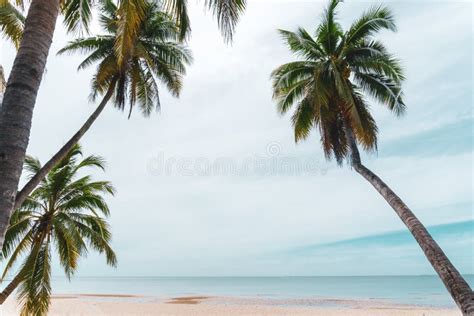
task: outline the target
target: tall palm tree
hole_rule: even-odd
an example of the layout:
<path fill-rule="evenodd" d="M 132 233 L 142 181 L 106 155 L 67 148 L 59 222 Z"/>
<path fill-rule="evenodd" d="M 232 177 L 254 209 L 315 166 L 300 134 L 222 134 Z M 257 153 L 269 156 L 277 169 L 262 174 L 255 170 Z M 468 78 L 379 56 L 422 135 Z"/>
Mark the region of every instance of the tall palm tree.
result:
<path fill-rule="evenodd" d="M 423 225 L 401 199 L 376 175 L 362 164 L 358 148 L 359 144 L 366 151 L 377 151 L 377 125 L 371 113 L 364 94 L 368 94 L 397 115 L 404 114 L 405 108 L 401 86 L 404 76 L 398 60 L 388 53 L 383 44 L 373 37 L 381 29 L 396 30 L 393 16 L 389 9 L 381 6 L 373 7 L 356 20 L 347 31 L 343 31 L 336 19 L 336 7 L 342 1 L 332 0 L 323 15 L 322 21 L 313 35 L 301 28 L 294 32 L 279 30 L 292 52 L 302 59 L 279 66 L 272 73 L 274 96 L 279 112 L 283 114 L 295 107 L 292 118 L 296 142 L 306 139 L 314 128 L 319 130 L 323 151 L 328 159 L 333 158 L 341 165 L 344 159 L 349 160 L 354 170 L 364 177 L 384 198 L 395 211 L 412 234 L 459 307 L 466 315 L 474 313 L 474 297 L 470 287 L 446 256 Z"/>
<path fill-rule="evenodd" d="M 160 107 L 159 92 L 157 80 L 161 81 L 174 96 L 179 96 L 182 85 L 182 78 L 185 73 L 185 66 L 191 63 L 192 59 L 190 51 L 183 45 L 178 42 L 179 32 L 175 22 L 165 13 L 161 12 L 158 3 L 147 3 L 144 8 L 146 12 L 135 35 L 131 38 L 127 49 L 117 48 L 120 27 L 127 16 L 120 13 L 120 9 L 111 1 L 104 1 L 100 18 L 101 23 L 107 34 L 96 36 L 76 39 L 60 50 L 58 54 L 81 52 L 89 54 L 79 66 L 79 70 L 98 62 L 97 70 L 92 81 L 92 99 L 94 100 L 101 93 L 104 96 L 96 109 L 81 127 L 65 144 L 25 185 L 16 195 L 15 208 L 19 207 L 29 194 L 39 183 L 42 179 L 71 149 L 91 127 L 111 99 L 118 109 L 123 110 L 128 102 L 128 112 L 129 118 L 136 103 L 144 115 L 149 116 L 155 108 Z"/>
<path fill-rule="evenodd" d="M 110 245 L 111 233 L 106 219 L 109 215 L 109 209 L 103 195 L 114 194 L 114 189 L 109 181 L 93 181 L 90 175 L 80 176 L 84 169 L 94 167 L 104 169 L 105 160 L 98 156 L 90 156 L 83 158 L 80 145 L 75 145 L 63 160 L 51 170 L 48 175 L 32 193 L 21 207 L 13 212 L 2 250 L 2 257 L 8 259 L 2 279 L 19 259 L 23 258 L 18 272 L 0 295 L 0 305 L 18 287 L 19 300 L 22 306 L 22 315 L 45 315 L 49 309 L 51 289 L 51 270 L 52 248 L 56 249 L 59 261 L 68 279 L 76 272 L 80 257 L 86 255 L 89 247 L 105 255 L 107 263 L 115 267 L 117 262 L 116 256 Z M 41 167 L 40 161 L 28 156 L 25 160 L 25 169 L 33 176 Z"/>
<path fill-rule="evenodd" d="M 93 5 L 103 1 L 85 0 L 31 0 L 25 24 L 24 34 L 8 80 L 0 114 L 0 247 L 3 239 L 15 201 L 20 176 L 29 138 L 34 107 L 52 40 L 58 15 L 60 11 L 64 13 L 66 26 L 71 31 L 87 30 L 92 14 Z M 206 8 L 212 11 L 226 39 L 231 39 L 237 21 L 245 8 L 245 0 L 203 0 Z M 117 0 L 122 14 L 132 18 L 126 20 L 130 23 L 120 25 L 118 29 L 122 34 L 121 39 L 116 46 L 117 51 L 123 51 L 130 39 L 137 30 L 144 13 L 143 6 L 146 0 Z M 190 31 L 186 0 L 163 0 L 164 4 L 179 23 L 181 38 L 185 38 Z M 0 7 L 5 6 L 10 0 L 0 0 Z M 14 3 L 22 5 L 23 0 L 11 0 Z"/>

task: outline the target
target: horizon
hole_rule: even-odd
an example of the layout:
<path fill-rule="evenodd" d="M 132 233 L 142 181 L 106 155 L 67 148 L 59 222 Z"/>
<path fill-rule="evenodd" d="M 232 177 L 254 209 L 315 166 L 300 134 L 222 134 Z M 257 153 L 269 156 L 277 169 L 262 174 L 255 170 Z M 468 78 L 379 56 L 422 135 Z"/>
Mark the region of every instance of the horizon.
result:
<path fill-rule="evenodd" d="M 231 276 L 215 276 L 211 275 L 207 276 L 170 276 L 148 275 L 131 275 L 109 276 L 99 276 L 89 275 L 73 276 L 70 282 L 72 283 L 74 278 L 111 278 L 109 279 L 118 278 L 138 278 L 136 279 L 145 278 L 152 278 L 163 279 L 167 278 L 172 279 L 180 279 L 178 278 L 188 279 L 197 278 L 195 279 L 204 278 L 327 278 L 339 278 L 337 277 L 346 278 L 344 277 L 351 278 L 378 277 L 391 277 L 395 278 L 400 277 L 438 277 L 438 274 L 424 274 L 420 275 L 283 275 L 263 276 L 259 275 L 251 276 L 253 275 Z M 67 279 L 67 277 L 63 275 L 52 275 L 53 278 L 63 278 Z M 462 275 L 469 277 L 474 276 L 474 273 L 470 273 Z"/>

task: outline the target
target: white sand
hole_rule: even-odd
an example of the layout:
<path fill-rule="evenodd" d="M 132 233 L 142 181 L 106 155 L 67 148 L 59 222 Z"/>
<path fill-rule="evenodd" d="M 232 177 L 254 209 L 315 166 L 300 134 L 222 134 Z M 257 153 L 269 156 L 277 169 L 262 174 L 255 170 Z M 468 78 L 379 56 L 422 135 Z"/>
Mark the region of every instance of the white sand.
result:
<path fill-rule="evenodd" d="M 279 300 L 256 298 L 214 297 L 188 297 L 164 299 L 160 298 L 123 295 L 119 296 L 111 295 L 58 295 L 53 297 L 49 315 L 150 315 L 173 316 L 270 316 L 333 316 L 337 315 L 358 316 L 390 316 L 394 315 L 419 316 L 458 316 L 462 314 L 456 309 L 448 309 L 428 308 L 405 305 L 395 305 L 385 302 L 364 300 L 319 299 L 321 298 L 307 299 Z M 18 315 L 18 308 L 14 298 L 9 298 L 1 308 L 1 315 Z"/>

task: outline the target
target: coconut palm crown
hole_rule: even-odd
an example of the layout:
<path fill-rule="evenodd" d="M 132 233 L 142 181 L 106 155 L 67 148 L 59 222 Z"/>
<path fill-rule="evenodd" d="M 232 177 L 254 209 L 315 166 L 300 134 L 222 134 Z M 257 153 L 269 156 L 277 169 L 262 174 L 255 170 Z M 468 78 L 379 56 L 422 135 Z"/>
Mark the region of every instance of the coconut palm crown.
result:
<path fill-rule="evenodd" d="M 182 79 L 186 72 L 186 66 L 192 62 L 192 56 L 186 46 L 178 42 L 179 30 L 173 19 L 161 10 L 160 6 L 153 2 L 147 2 L 145 6 L 145 17 L 141 20 L 138 31 L 130 38 L 121 36 L 121 28 L 130 23 L 124 21 L 127 17 L 122 15 L 119 7 L 110 1 L 103 1 L 100 18 L 101 25 L 108 34 L 77 39 L 72 41 L 57 53 L 59 54 L 81 52 L 89 54 L 78 67 L 79 71 L 98 62 L 97 70 L 92 81 L 92 91 L 91 96 L 93 100 L 100 94 L 105 94 L 109 91 L 113 91 L 114 103 L 117 108 L 123 110 L 128 100 L 129 108 L 129 117 L 134 105 L 138 104 L 143 114 L 147 116 L 156 108 L 160 108 L 159 90 L 157 80 L 161 81 L 173 96 L 179 96 L 182 86 Z"/>
<path fill-rule="evenodd" d="M 93 167 L 104 169 L 104 159 L 98 156 L 89 156 L 82 159 L 81 147 L 77 144 L 60 163 L 55 167 L 32 193 L 19 209 L 15 210 L 11 217 L 10 224 L 6 234 L 1 256 L 8 260 L 2 278 L 6 275 L 19 259 L 23 260 L 16 275 L 2 295 L 2 302 L 17 286 L 19 300 L 22 306 L 22 315 L 44 315 L 48 311 L 51 289 L 51 267 L 52 251 L 56 250 L 60 264 L 69 279 L 78 267 L 79 258 L 86 255 L 90 248 L 104 254 L 109 265 L 115 266 L 117 262 L 116 256 L 110 245 L 111 233 L 106 219 L 109 215 L 109 208 L 103 195 L 114 195 L 114 189 L 109 181 L 93 181 L 91 176 L 81 174 L 84 169 Z M 27 157 L 25 161 L 25 170 L 33 175 L 42 166 L 36 158 Z"/>
<path fill-rule="evenodd" d="M 279 31 L 292 52 L 302 59 L 279 66 L 272 73 L 274 96 L 279 112 L 283 114 L 295 107 L 292 119 L 296 141 L 306 139 L 314 128 L 318 129 L 321 136 L 322 147 L 327 158 L 334 157 L 339 164 L 350 155 L 347 128 L 351 129 L 358 144 L 368 151 L 377 150 L 377 125 L 371 113 L 365 95 L 369 95 L 399 116 L 406 110 L 401 88 L 404 77 L 399 61 L 389 54 L 383 43 L 373 37 L 382 29 L 396 30 L 393 15 L 388 8 L 377 6 L 370 9 L 354 22 L 346 32 L 337 21 L 336 9 L 341 0 L 332 0 L 323 14 L 321 23 L 312 34 L 301 27 L 295 32 L 283 30 Z"/>

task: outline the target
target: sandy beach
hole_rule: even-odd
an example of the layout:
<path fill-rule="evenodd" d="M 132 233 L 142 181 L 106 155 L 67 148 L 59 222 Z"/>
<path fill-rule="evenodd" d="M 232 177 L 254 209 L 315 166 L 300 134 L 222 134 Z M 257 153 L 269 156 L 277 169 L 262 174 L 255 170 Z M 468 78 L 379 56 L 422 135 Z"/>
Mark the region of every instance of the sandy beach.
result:
<path fill-rule="evenodd" d="M 395 315 L 418 316 L 460 316 L 461 314 L 456 308 L 448 309 L 424 307 L 408 305 L 395 305 L 388 302 L 371 300 L 353 300 L 329 298 L 279 299 L 257 298 L 225 297 L 193 296 L 162 298 L 144 296 L 126 295 L 90 294 L 79 294 L 75 295 L 54 295 L 49 315 L 151 315 L 174 316 L 219 316 L 223 315 L 232 316 L 264 316 L 268 315 L 277 316 L 318 316 L 323 315 L 332 316 L 336 315 L 359 316 L 390 316 Z M 9 298 L 3 306 L 1 315 L 19 315 L 15 298 Z"/>

